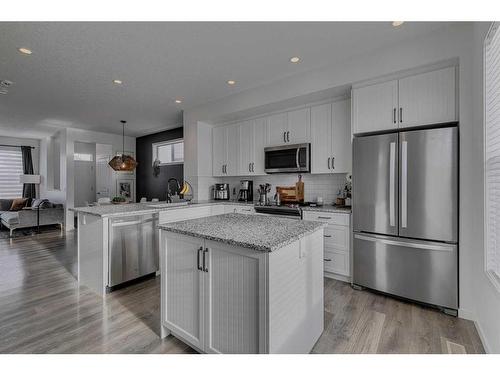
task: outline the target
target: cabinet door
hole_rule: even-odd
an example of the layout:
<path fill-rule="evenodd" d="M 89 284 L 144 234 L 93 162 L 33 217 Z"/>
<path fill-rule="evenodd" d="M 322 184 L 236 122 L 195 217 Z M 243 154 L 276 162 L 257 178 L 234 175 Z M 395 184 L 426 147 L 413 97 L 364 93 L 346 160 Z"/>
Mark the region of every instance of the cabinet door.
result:
<path fill-rule="evenodd" d="M 254 143 L 254 126 L 253 121 L 245 121 L 238 124 L 239 128 L 239 175 L 243 175 L 243 176 L 251 174 L 252 170 L 253 155 Z"/>
<path fill-rule="evenodd" d="M 312 144 L 311 151 L 311 173 L 331 173 L 331 159 L 332 155 L 331 151 L 332 131 L 332 106 L 329 102 L 328 104 L 319 105 L 311 108 L 311 140 Z"/>
<path fill-rule="evenodd" d="M 204 272 L 198 269 L 198 261 L 201 257 L 203 246 L 203 241 L 192 237 L 163 232 L 161 250 L 162 254 L 161 281 L 162 279 L 161 293 L 163 312 L 162 320 L 168 329 L 188 343 L 201 349 L 203 345 L 203 284 Z"/>
<path fill-rule="evenodd" d="M 226 160 L 226 143 L 227 143 L 225 127 L 214 127 L 212 130 L 212 170 L 213 176 L 223 176 L 224 172 L 224 167 Z"/>
<path fill-rule="evenodd" d="M 334 173 L 350 173 L 352 170 L 352 154 L 351 131 L 351 114 L 350 99 L 339 101 L 332 103 L 332 128 L 331 171 Z"/>
<path fill-rule="evenodd" d="M 264 320 L 263 305 L 264 275 L 263 258 L 266 253 L 253 252 L 233 247 L 215 241 L 206 241 L 208 264 L 208 270 L 205 274 L 204 291 L 205 306 L 204 335 L 205 339 L 204 351 L 208 353 L 241 353 L 249 354 L 263 351 L 260 333 Z"/>
<path fill-rule="evenodd" d="M 257 175 L 264 175 L 265 163 L 264 152 L 264 148 L 266 144 L 267 124 L 267 118 L 260 118 L 255 120 L 254 121 L 254 141 L 252 167 L 252 174 Z"/>
<path fill-rule="evenodd" d="M 432 124 L 456 121 L 456 84 L 455 67 L 449 67 L 447 68 L 403 78 L 399 82 L 399 104 L 400 108 L 399 127 L 405 127 Z"/>
<path fill-rule="evenodd" d="M 287 131 L 287 143 L 292 143 L 290 144 L 309 142 L 310 138 L 310 110 L 311 109 L 307 108 L 297 110 L 288 112 Z"/>
<path fill-rule="evenodd" d="M 272 115 L 268 117 L 268 145 L 273 146 L 280 145 L 286 143 L 287 119 L 287 113 L 280 113 L 278 114 Z"/>
<path fill-rule="evenodd" d="M 385 130 L 398 129 L 397 116 L 396 114 L 398 106 L 398 80 L 394 80 L 364 87 L 356 88 L 352 90 L 353 109 L 353 129 L 354 133 L 361 133 Z"/>
<path fill-rule="evenodd" d="M 231 176 L 237 176 L 239 173 L 238 169 L 239 151 L 239 127 L 235 125 L 230 125 L 226 127 L 227 137 L 227 142 L 226 147 L 227 151 L 226 156 L 226 175 Z"/>

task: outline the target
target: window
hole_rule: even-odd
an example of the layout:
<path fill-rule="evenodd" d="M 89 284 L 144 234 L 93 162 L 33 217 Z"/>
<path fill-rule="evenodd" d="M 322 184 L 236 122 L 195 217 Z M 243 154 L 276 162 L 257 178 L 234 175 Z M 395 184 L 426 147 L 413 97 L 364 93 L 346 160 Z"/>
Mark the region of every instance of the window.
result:
<path fill-rule="evenodd" d="M 23 185 L 20 181 L 20 176 L 23 172 L 22 156 L 21 149 L 17 147 L 0 147 L 0 199 L 9 199 L 22 197 L 23 189 Z"/>
<path fill-rule="evenodd" d="M 153 149 L 153 163 L 156 159 L 160 160 L 160 165 L 179 164 L 183 163 L 184 159 L 184 144 L 182 138 L 181 140 L 167 141 L 165 142 L 155 143 L 152 145 Z"/>
<path fill-rule="evenodd" d="M 486 270 L 488 275 L 499 291 L 500 289 L 500 32 L 498 32 L 499 23 L 494 23 L 486 38 L 484 46 L 484 142 L 485 148 L 484 152 L 485 174 L 485 218 Z"/>

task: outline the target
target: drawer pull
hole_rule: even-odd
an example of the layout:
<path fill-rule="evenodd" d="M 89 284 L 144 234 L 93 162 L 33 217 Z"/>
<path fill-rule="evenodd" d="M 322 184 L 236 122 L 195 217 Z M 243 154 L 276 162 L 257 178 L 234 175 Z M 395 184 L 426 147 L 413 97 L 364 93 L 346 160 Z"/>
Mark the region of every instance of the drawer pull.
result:
<path fill-rule="evenodd" d="M 332 217 L 320 216 L 318 216 L 318 219 L 332 219 Z"/>
<path fill-rule="evenodd" d="M 329 235 L 324 235 L 325 238 L 330 238 L 333 236 Z"/>
<path fill-rule="evenodd" d="M 329 258 L 324 258 L 324 262 L 325 261 L 329 262 L 333 260 Z"/>

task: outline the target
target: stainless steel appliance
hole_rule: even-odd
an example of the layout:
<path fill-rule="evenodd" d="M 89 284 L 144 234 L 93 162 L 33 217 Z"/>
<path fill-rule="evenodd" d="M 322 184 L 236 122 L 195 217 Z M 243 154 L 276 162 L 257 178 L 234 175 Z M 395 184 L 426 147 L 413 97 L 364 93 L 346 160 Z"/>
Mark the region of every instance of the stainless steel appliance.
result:
<path fill-rule="evenodd" d="M 455 314 L 458 307 L 458 127 L 450 127 L 416 130 L 386 134 L 355 137 L 353 144 L 353 225 L 354 231 L 353 262 L 353 284 L 444 308 L 446 312 Z"/>
<path fill-rule="evenodd" d="M 264 151 L 265 153 L 265 173 L 281 173 L 304 172 L 310 172 L 310 144 L 308 143 L 301 144 L 287 145 L 271 147 L 265 147 Z"/>
<path fill-rule="evenodd" d="M 132 280 L 155 272 L 159 270 L 158 235 L 157 225 L 158 223 L 158 214 L 148 214 L 142 215 L 114 218 L 110 219 L 109 232 L 109 259 L 108 264 L 109 274 L 108 286 L 113 287 L 124 282 Z"/>
<path fill-rule="evenodd" d="M 241 180 L 240 183 L 240 189 L 238 195 L 238 201 L 249 202 L 253 202 L 253 181 L 251 180 Z"/>
<path fill-rule="evenodd" d="M 214 185 L 213 194 L 213 199 L 216 200 L 229 200 L 230 196 L 229 188 L 229 184 L 225 183 L 218 183 Z"/>

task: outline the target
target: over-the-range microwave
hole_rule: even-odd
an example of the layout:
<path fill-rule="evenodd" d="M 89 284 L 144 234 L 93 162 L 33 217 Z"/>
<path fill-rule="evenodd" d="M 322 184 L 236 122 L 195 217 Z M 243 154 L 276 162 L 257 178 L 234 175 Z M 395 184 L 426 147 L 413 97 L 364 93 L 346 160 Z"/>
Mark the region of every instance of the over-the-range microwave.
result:
<path fill-rule="evenodd" d="M 265 173 L 283 173 L 306 172 L 310 172 L 310 143 L 302 143 L 304 144 L 285 145 L 281 146 L 267 147 L 264 148 L 265 156 Z"/>

